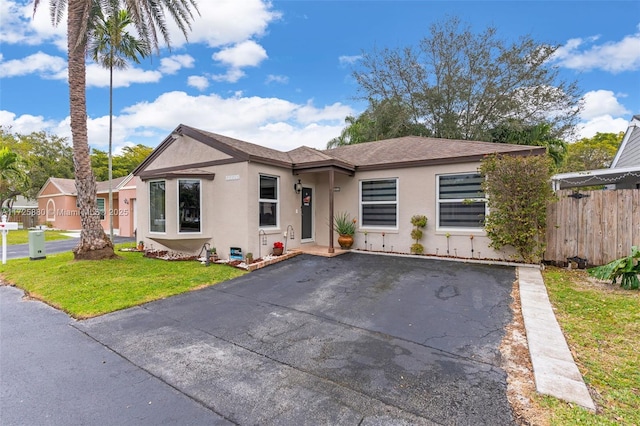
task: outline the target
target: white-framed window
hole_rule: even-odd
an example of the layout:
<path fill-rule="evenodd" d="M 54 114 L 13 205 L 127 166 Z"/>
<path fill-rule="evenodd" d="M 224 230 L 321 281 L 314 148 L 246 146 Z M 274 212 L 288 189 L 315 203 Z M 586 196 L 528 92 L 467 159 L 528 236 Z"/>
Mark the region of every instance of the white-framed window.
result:
<path fill-rule="evenodd" d="M 105 220 L 106 214 L 106 202 L 105 198 L 97 198 L 96 203 L 97 201 L 97 208 L 100 220 Z"/>
<path fill-rule="evenodd" d="M 259 175 L 259 224 L 260 228 L 278 228 L 279 218 L 279 178 L 275 176 L 263 175 Z"/>
<path fill-rule="evenodd" d="M 398 224 L 397 220 L 398 216 L 398 178 L 389 178 L 387 179 L 364 180 L 360 181 L 360 221 L 361 227 L 370 228 L 397 228 Z"/>
<path fill-rule="evenodd" d="M 178 233 L 197 233 L 201 232 L 201 181 L 198 179 L 178 179 Z"/>
<path fill-rule="evenodd" d="M 162 233 L 166 232 L 165 212 L 166 206 L 166 182 L 163 180 L 149 181 L 149 221 L 150 219 L 149 228 L 150 232 L 155 232 Z"/>
<path fill-rule="evenodd" d="M 464 173 L 460 174 L 437 175 L 437 221 L 439 229 L 461 229 L 478 230 L 484 227 L 487 206 L 485 193 L 482 189 L 483 177 L 478 173 Z"/>

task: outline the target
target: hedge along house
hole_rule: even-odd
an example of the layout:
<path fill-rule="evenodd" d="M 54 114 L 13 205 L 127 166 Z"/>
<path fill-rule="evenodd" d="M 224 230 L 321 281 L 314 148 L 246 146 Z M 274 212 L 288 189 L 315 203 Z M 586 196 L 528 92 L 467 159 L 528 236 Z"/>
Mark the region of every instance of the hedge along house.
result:
<path fill-rule="evenodd" d="M 342 147 L 322 151 L 302 146 L 286 153 L 186 126 L 181 124 L 147 158 L 133 173 L 140 178 L 137 190 L 139 212 L 137 224 L 138 237 L 145 242 L 147 248 L 198 253 L 206 243 L 215 248 L 222 258 L 228 258 L 232 248 L 251 253 L 256 258 L 270 253 L 274 242 L 287 240 L 287 249 L 318 245 L 333 253 L 337 240 L 330 218 L 339 212 L 346 212 L 357 220 L 357 231 L 353 248 L 408 253 L 412 244 L 410 219 L 415 214 L 426 215 L 429 220 L 421 241 L 427 254 L 448 255 L 460 257 L 504 258 L 505 254 L 489 249 L 483 226 L 484 216 L 487 212 L 486 200 L 480 187 L 482 179 L 477 170 L 483 157 L 493 154 L 526 155 L 545 154 L 545 148 L 539 147 L 417 137 L 406 137 Z"/>
<path fill-rule="evenodd" d="M 51 177 L 44 183 L 37 196 L 38 207 L 37 212 L 37 222 L 41 225 L 48 224 L 56 228 L 66 230 L 81 230 L 81 224 L 79 212 L 77 205 L 77 193 L 74 179 L 57 178 Z M 98 211 L 95 213 L 100 215 L 101 223 L 105 232 L 109 233 L 109 223 L 108 212 L 113 213 L 113 224 L 115 234 L 127 237 L 133 236 L 136 213 L 135 195 L 136 187 L 136 179 L 133 175 L 112 179 L 113 207 L 109 205 L 109 181 L 96 182 L 97 202 Z"/>

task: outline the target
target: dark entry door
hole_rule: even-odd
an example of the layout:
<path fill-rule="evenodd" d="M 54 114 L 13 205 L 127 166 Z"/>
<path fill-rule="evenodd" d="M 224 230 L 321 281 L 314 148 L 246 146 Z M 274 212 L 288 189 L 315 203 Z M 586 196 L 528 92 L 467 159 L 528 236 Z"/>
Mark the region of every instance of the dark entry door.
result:
<path fill-rule="evenodd" d="M 308 187 L 303 187 L 301 194 L 301 212 L 302 222 L 301 227 L 302 231 L 301 240 L 313 240 L 313 189 Z"/>

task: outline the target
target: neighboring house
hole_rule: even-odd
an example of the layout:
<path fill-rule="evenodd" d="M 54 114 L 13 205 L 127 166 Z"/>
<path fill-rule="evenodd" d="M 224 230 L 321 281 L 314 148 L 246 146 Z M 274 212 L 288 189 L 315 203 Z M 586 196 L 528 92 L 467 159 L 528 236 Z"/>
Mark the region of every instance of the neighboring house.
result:
<path fill-rule="evenodd" d="M 607 189 L 636 189 L 640 188 L 640 115 L 634 115 L 630 123 L 619 148 L 609 169 L 604 169 L 583 171 L 559 174 L 553 176 L 552 179 L 554 190 L 566 189 L 602 185 L 607 185 Z"/>
<path fill-rule="evenodd" d="M 37 226 L 37 213 L 38 205 L 37 200 L 26 199 L 24 196 L 19 195 L 12 199 L 6 201 L 3 212 L 6 210 L 9 214 L 7 221 L 14 222 L 18 222 L 22 224 L 23 229 Z"/>
<path fill-rule="evenodd" d="M 38 224 L 49 224 L 55 228 L 67 230 L 81 230 L 81 225 L 79 211 L 77 204 L 77 193 L 74 179 L 52 178 L 47 180 L 37 195 L 38 205 Z M 97 205 L 98 211 L 94 213 L 100 215 L 102 225 L 107 233 L 109 230 L 109 220 L 107 212 L 111 212 L 113 216 L 114 233 L 121 236 L 133 236 L 135 219 L 135 193 L 136 179 L 131 175 L 124 177 L 112 179 L 113 207 L 109 206 L 109 181 L 97 182 Z"/>
<path fill-rule="evenodd" d="M 528 146 L 417 137 L 405 137 L 336 148 L 322 151 L 302 146 L 286 153 L 186 126 L 181 125 L 161 143 L 133 173 L 138 178 L 138 240 L 144 240 L 148 248 L 198 253 L 207 242 L 224 258 L 229 257 L 232 247 L 253 253 L 254 258 L 271 253 L 273 242 L 287 240 L 287 248 L 296 248 L 307 244 L 325 246 L 332 252 L 338 235 L 330 233 L 329 222 L 333 214 L 345 211 L 357 220 L 357 231 L 353 248 L 408 253 L 412 243 L 410 218 L 415 214 L 427 215 L 428 223 L 421 241 L 427 254 L 504 259 L 506 255 L 488 248 L 489 241 L 483 229 L 483 220 L 487 210 L 478 168 L 483 157 L 496 153 L 515 155 L 545 154 L 545 148 Z"/>

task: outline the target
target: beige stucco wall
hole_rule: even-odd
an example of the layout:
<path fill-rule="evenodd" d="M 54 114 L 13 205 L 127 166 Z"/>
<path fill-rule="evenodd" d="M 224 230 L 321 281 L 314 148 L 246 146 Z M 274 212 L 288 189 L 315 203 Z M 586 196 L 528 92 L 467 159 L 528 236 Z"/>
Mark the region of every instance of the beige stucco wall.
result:
<path fill-rule="evenodd" d="M 345 210 L 358 220 L 358 229 L 355 238 L 354 248 L 365 249 L 365 230 L 367 245 L 366 249 L 378 251 L 390 251 L 408 253 L 413 242 L 410 235 L 413 228 L 410 222 L 412 216 L 418 214 L 427 216 L 428 220 L 427 226 L 423 231 L 424 235 L 420 242 L 425 247 L 425 254 L 434 255 L 447 255 L 447 239 L 449 243 L 449 256 L 472 257 L 470 236 L 473 235 L 473 257 L 477 258 L 506 259 L 509 253 L 497 252 L 488 246 L 490 242 L 483 230 L 467 230 L 437 229 L 436 205 L 437 183 L 437 175 L 446 174 L 475 173 L 480 165 L 479 162 L 460 164 L 361 172 L 352 177 L 340 174 L 335 174 L 335 186 L 340 187 L 340 191 L 334 193 L 334 208 L 335 214 Z M 359 207 L 359 182 L 364 180 L 398 178 L 398 229 L 362 228 Z M 317 183 L 318 203 L 321 207 L 316 212 L 316 222 L 318 226 L 317 243 L 321 245 L 329 245 L 329 239 L 327 222 L 328 213 L 328 180 L 325 176 Z M 334 246 L 337 246 L 337 234 L 334 234 Z M 383 231 L 384 235 L 384 250 L 383 247 Z"/>
<path fill-rule="evenodd" d="M 271 253 L 274 241 L 285 241 L 284 233 L 289 225 L 293 228 L 295 239 L 286 239 L 287 248 L 296 248 L 307 243 L 301 243 L 301 196 L 293 191 L 294 184 L 300 179 L 303 185 L 314 189 L 314 235 L 310 244 L 329 245 L 329 172 L 322 172 L 293 175 L 291 169 L 251 162 L 240 162 L 199 168 L 203 171 L 215 173 L 215 180 L 201 179 L 201 209 L 202 229 L 200 233 L 178 233 L 178 178 L 166 179 L 166 233 L 153 233 L 149 232 L 149 181 L 138 181 L 136 195 L 138 208 L 137 223 L 138 237 L 149 248 L 198 253 L 205 242 L 215 247 L 222 258 L 229 258 L 230 247 L 239 247 L 245 255 L 250 251 L 255 258 Z M 334 212 L 348 211 L 358 222 L 358 230 L 353 248 L 408 253 L 412 244 L 410 218 L 417 214 L 428 216 L 428 223 L 420 243 L 425 247 L 425 254 L 447 256 L 447 244 L 450 256 L 471 258 L 472 236 L 474 258 L 505 259 L 510 253 L 497 252 L 489 248 L 489 240 L 482 229 L 469 230 L 437 229 L 436 207 L 437 175 L 477 172 L 480 162 L 461 164 L 359 172 L 354 177 L 335 172 L 334 186 L 341 189 L 334 193 Z M 361 227 L 359 185 L 361 180 L 398 178 L 398 227 L 394 229 L 366 228 Z M 279 177 L 279 214 L 278 227 L 259 229 L 259 174 Z M 185 138 L 187 145 L 195 149 L 183 149 L 178 142 L 172 145 L 176 152 L 165 150 L 153 164 L 154 168 L 174 167 L 177 153 L 181 154 L 179 163 L 187 165 L 227 156 L 207 146 Z M 334 234 L 334 246 L 338 247 L 337 240 L 338 234 Z M 266 239 L 267 245 L 262 244 L 262 234 Z"/>
<path fill-rule="evenodd" d="M 187 136 L 181 136 L 178 140 L 171 144 L 150 164 L 146 168 L 148 171 L 185 165 L 208 161 L 222 160 L 231 158 L 230 156 L 219 151 L 215 150 L 210 147 Z"/>

